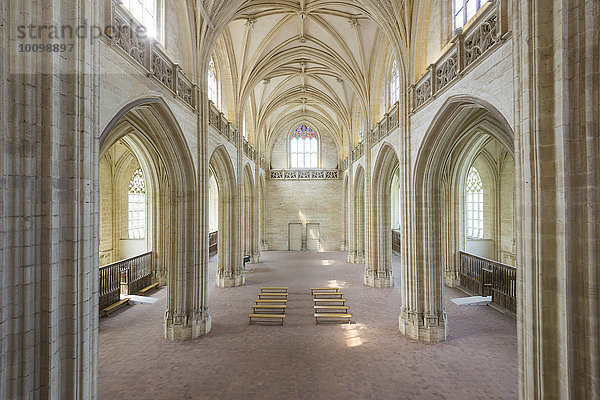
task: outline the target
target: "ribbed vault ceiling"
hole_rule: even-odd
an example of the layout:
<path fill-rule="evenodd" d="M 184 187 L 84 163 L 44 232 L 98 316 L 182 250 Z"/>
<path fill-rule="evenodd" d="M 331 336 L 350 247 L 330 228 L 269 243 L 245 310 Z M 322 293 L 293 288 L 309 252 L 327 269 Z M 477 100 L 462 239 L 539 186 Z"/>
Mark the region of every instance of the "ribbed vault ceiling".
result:
<path fill-rule="evenodd" d="M 368 12 L 352 1 L 300 0 L 272 2 L 256 1 L 246 2 L 239 10 L 235 19 L 229 23 L 220 39 L 218 47 L 225 49 L 229 85 L 233 92 L 237 121 L 245 114 L 249 130 L 257 135 L 252 141 L 256 143 L 261 142 L 263 148 L 268 148 L 275 138 L 291 128 L 290 124 L 295 123 L 304 116 L 308 119 L 316 120 L 328 130 L 340 147 L 347 143 L 351 130 L 351 111 L 365 113 L 369 106 L 370 80 L 375 67 L 377 43 L 385 37 L 374 22 L 368 17 Z"/>

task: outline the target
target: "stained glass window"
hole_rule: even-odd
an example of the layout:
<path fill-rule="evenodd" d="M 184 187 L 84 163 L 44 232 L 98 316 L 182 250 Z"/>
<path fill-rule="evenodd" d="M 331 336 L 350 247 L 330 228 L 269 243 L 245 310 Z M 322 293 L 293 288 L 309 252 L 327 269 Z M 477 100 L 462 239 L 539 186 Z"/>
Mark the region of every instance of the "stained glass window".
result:
<path fill-rule="evenodd" d="M 474 17 L 476 13 L 481 7 L 486 0 L 454 0 L 454 25 L 455 29 L 462 28 L 468 21 Z"/>
<path fill-rule="evenodd" d="M 150 37 L 157 37 L 157 0 L 123 0 L 122 3 L 125 8 L 129 11 L 134 18 L 146 28 L 147 35 Z"/>
<path fill-rule="evenodd" d="M 302 124 L 296 129 L 294 131 L 291 136 L 290 148 L 291 168 L 318 168 L 318 139 L 316 134 L 312 128 L 306 124 Z"/>
<path fill-rule="evenodd" d="M 399 99 L 399 73 L 396 61 L 395 60 L 392 66 L 390 84 L 390 106 L 396 103 Z"/>
<path fill-rule="evenodd" d="M 484 217 L 483 206 L 484 194 L 483 187 L 480 175 L 476 169 L 472 167 L 469 172 L 467 178 L 466 191 L 467 213 L 467 237 L 474 239 L 483 239 L 484 227 Z"/>
<path fill-rule="evenodd" d="M 129 185 L 128 206 L 129 214 L 128 218 L 129 226 L 128 224 L 129 238 L 132 239 L 141 239 L 145 237 L 146 225 L 146 189 L 144 177 L 141 169 L 137 169 L 133 174 Z"/>
<path fill-rule="evenodd" d="M 208 75 L 208 96 L 211 101 L 217 106 L 218 98 L 218 92 L 217 75 L 215 65 L 212 58 L 209 64 Z"/>

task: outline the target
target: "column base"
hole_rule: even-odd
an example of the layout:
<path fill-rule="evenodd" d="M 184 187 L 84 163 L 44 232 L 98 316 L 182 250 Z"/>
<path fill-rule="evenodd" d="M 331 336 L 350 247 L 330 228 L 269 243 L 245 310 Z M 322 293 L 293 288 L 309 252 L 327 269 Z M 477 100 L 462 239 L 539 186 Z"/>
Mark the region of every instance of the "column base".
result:
<path fill-rule="evenodd" d="M 392 287 L 393 285 L 393 277 L 382 278 L 365 274 L 364 277 L 364 284 L 368 286 L 379 288 L 385 288 Z"/>
<path fill-rule="evenodd" d="M 255 264 L 260 262 L 260 252 L 257 252 L 253 254 L 252 253 L 250 263 Z"/>
<path fill-rule="evenodd" d="M 245 283 L 245 274 L 244 274 L 234 277 L 223 277 L 217 276 L 216 282 L 216 286 L 221 287 L 227 288 L 228 287 L 232 287 L 243 286 Z"/>
<path fill-rule="evenodd" d="M 401 333 L 415 340 L 430 343 L 438 343 L 447 340 L 447 322 L 444 315 L 441 320 L 437 317 L 424 317 L 422 321 L 418 316 L 409 314 L 403 312 L 399 317 L 399 329 Z"/>
<path fill-rule="evenodd" d="M 166 339 L 174 341 L 183 341 L 193 339 L 206 334 L 210 332 L 211 328 L 211 316 L 205 313 L 204 317 L 200 318 L 195 318 L 191 321 L 188 320 L 185 315 L 175 315 L 171 318 L 167 317 L 163 322 L 163 331 Z"/>
<path fill-rule="evenodd" d="M 446 286 L 454 288 L 460 286 L 460 279 L 452 278 L 445 278 L 444 283 Z"/>
<path fill-rule="evenodd" d="M 349 252 L 348 257 L 348 262 L 351 263 L 360 264 L 364 264 L 364 257 L 362 254 L 358 254 L 355 252 Z"/>

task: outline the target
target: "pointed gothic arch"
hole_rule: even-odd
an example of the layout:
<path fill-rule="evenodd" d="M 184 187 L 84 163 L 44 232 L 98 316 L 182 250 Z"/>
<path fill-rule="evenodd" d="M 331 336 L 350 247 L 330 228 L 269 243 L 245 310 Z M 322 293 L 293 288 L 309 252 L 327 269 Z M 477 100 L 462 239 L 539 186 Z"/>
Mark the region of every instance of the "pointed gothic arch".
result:
<path fill-rule="evenodd" d="M 417 155 L 413 178 L 415 191 L 412 195 L 416 211 L 409 216 L 411 229 L 406 230 L 407 240 L 414 252 L 409 272 L 410 280 L 405 286 L 407 295 L 403 297 L 403 305 L 400 318 L 400 330 L 409 336 L 431 342 L 444 341 L 447 335 L 446 314 L 443 291 L 444 276 L 452 278 L 456 270 L 456 254 L 461 237 L 456 230 L 461 228 L 451 217 L 456 214 L 448 209 L 455 205 L 444 201 L 444 192 L 449 193 L 451 188 L 459 187 L 452 182 L 465 176 L 462 172 L 487 140 L 492 137 L 514 155 L 513 134 L 507 121 L 496 108 L 484 101 L 469 96 L 456 96 L 448 99 L 429 127 Z"/>
<path fill-rule="evenodd" d="M 209 165 L 217 181 L 219 195 L 219 224 L 218 247 L 218 262 L 216 282 L 217 286 L 222 287 L 231 287 L 243 285 L 246 281 L 241 262 L 241 254 L 243 250 L 237 247 L 243 243 L 237 240 L 241 232 L 236 231 L 237 188 L 234 168 L 230 157 L 225 147 L 221 145 L 216 148 L 210 158 Z"/>
<path fill-rule="evenodd" d="M 394 282 L 392 266 L 391 209 L 391 195 L 392 181 L 399 162 L 394 148 L 387 141 L 380 149 L 373 171 L 371 201 L 372 206 L 371 223 L 370 229 L 372 233 L 365 269 L 365 285 L 377 287 L 392 287 Z"/>
<path fill-rule="evenodd" d="M 199 266 L 201 249 L 193 239 L 197 233 L 196 192 L 197 188 L 196 171 L 186 140 L 170 109 L 162 98 L 141 98 L 127 105 L 114 117 L 104 130 L 100 139 L 100 159 L 111 146 L 122 139 L 132 149 L 146 174 L 146 180 L 153 189 L 151 196 L 152 239 L 151 248 L 155 253 L 155 272 L 167 286 L 167 302 L 163 328 L 165 337 L 174 340 L 190 339 L 209 332 L 211 323 L 204 297 L 200 295 L 201 291 L 191 289 L 205 284 L 206 277 L 201 275 Z"/>

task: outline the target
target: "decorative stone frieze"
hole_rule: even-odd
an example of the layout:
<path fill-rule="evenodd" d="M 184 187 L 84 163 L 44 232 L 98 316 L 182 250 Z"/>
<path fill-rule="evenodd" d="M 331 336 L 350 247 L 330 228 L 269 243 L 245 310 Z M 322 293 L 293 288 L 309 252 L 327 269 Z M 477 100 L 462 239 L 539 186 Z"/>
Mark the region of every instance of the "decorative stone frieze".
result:
<path fill-rule="evenodd" d="M 328 179 L 326 180 L 340 179 L 340 175 L 338 170 L 270 170 L 270 179 L 274 179 L 299 180 L 306 180 L 310 179 L 317 180 L 321 180 Z"/>

